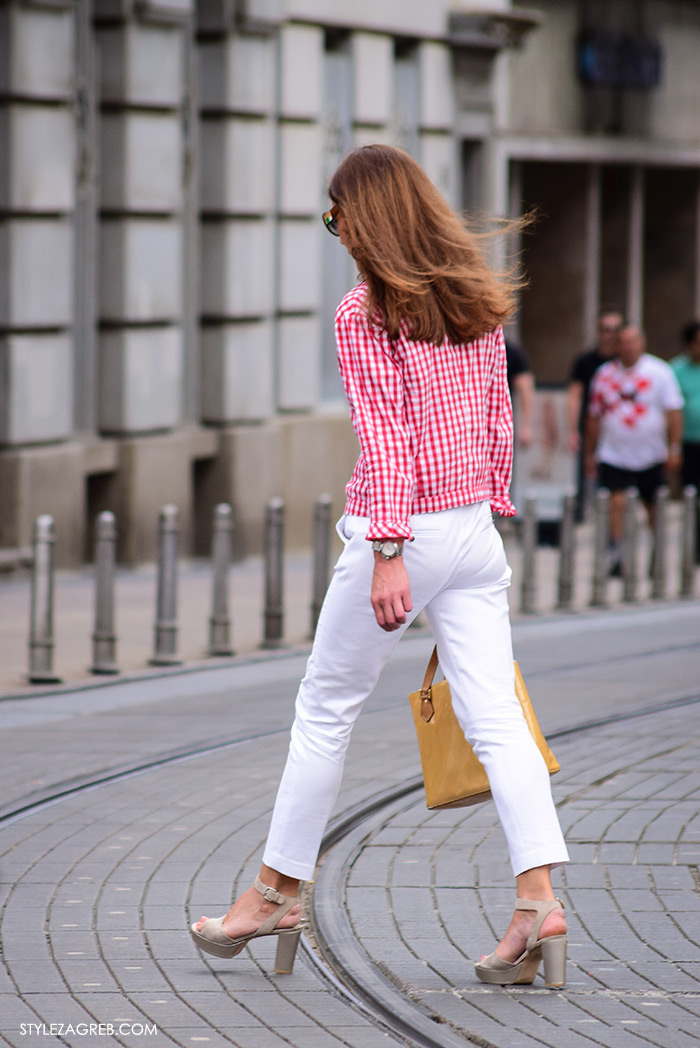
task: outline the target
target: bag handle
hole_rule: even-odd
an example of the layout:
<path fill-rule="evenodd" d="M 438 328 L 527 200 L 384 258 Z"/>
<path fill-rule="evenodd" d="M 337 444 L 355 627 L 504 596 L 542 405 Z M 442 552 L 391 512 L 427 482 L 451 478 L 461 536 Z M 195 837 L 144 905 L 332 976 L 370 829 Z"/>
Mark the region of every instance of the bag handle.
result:
<path fill-rule="evenodd" d="M 422 687 L 420 693 L 420 698 L 421 702 L 420 713 L 421 718 L 426 722 L 430 722 L 434 714 L 434 707 L 432 701 L 431 688 L 438 664 L 438 655 L 437 646 L 435 646 L 427 666 Z"/>

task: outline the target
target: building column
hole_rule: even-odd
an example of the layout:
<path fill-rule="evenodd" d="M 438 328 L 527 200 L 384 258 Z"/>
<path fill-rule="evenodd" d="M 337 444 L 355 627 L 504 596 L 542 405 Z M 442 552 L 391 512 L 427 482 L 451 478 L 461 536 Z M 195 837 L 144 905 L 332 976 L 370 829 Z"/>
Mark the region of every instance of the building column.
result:
<path fill-rule="evenodd" d="M 0 443 L 11 446 L 51 442 L 69 437 L 73 430 L 72 345 L 73 305 L 73 217 L 75 206 L 75 164 L 76 142 L 73 108 L 75 104 L 73 60 L 75 29 L 73 5 L 27 6 L 12 3 L 0 9 L 0 138 L 6 145 L 5 176 L 0 182 L 0 353 L 4 380 L 0 389 Z"/>
<path fill-rule="evenodd" d="M 268 419 L 274 410 L 274 225 L 276 150 L 275 135 L 276 79 L 276 26 L 244 34 L 236 33 L 225 4 L 214 4 L 198 9 L 199 125 L 200 158 L 201 340 L 202 366 L 201 410 L 203 421 L 219 425 Z"/>
<path fill-rule="evenodd" d="M 0 139 L 4 143 L 3 176 L 0 180 L 0 448 L 0 545 L 9 549 L 30 545 L 34 517 L 51 512 L 57 523 L 59 560 L 67 548 L 80 545 L 83 524 L 78 471 L 69 440 L 74 430 L 73 345 L 74 305 L 74 234 L 76 150 L 74 53 L 77 41 L 74 4 L 8 3 L 0 8 Z M 55 463 L 67 460 L 65 473 L 60 478 Z M 42 471 L 50 459 L 52 468 Z"/>
<path fill-rule="evenodd" d="M 169 430 L 181 423 L 183 412 L 183 297 L 185 290 L 183 259 L 183 98 L 185 94 L 185 34 L 191 30 L 187 16 L 177 19 L 154 3 L 146 3 L 137 17 L 125 2 L 116 18 L 112 0 L 96 0 L 96 32 L 100 61 L 100 262 L 99 283 L 100 349 L 99 422 L 100 432 L 119 435 Z"/>
<path fill-rule="evenodd" d="M 321 177 L 324 64 L 324 33 L 320 26 L 285 24 L 279 34 L 279 87 L 277 125 L 278 147 L 276 249 L 277 278 L 276 293 L 276 409 L 283 412 L 305 412 L 318 407 L 321 387 L 320 317 L 321 301 L 321 236 L 327 236 L 320 221 L 320 202 L 325 200 Z"/>
<path fill-rule="evenodd" d="M 191 388 L 196 382 L 198 289 L 193 267 L 192 244 L 185 245 L 186 234 L 192 232 L 191 218 L 193 146 L 188 130 L 194 88 L 189 57 L 194 28 L 192 0 L 174 3 L 146 0 L 137 7 L 127 0 L 94 0 L 95 39 L 99 58 L 99 265 L 98 270 L 99 368 L 97 419 L 100 435 L 119 437 L 116 467 L 92 481 L 89 513 L 111 508 L 120 524 L 120 559 L 130 562 L 152 559 L 156 552 L 158 511 L 168 502 L 180 508 L 180 548 L 185 553 L 191 546 L 193 499 L 193 460 L 210 453 L 214 440 L 183 423 L 198 421 Z"/>
<path fill-rule="evenodd" d="M 601 259 L 601 210 L 602 198 L 600 165 L 590 164 L 588 168 L 586 193 L 587 197 L 585 251 L 585 284 L 583 308 L 583 322 L 584 340 L 586 344 L 594 344 L 597 336 L 597 322 L 600 305 Z"/>
<path fill-rule="evenodd" d="M 642 327 L 643 319 L 644 277 L 644 170 L 639 166 L 635 166 L 631 172 L 629 204 L 629 227 L 628 274 L 626 312 L 628 322 Z"/>

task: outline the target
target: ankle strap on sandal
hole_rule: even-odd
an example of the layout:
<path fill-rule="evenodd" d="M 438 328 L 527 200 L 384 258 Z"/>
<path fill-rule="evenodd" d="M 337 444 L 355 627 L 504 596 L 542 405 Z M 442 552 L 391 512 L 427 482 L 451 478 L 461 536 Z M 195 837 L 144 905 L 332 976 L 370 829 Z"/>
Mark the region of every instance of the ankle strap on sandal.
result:
<path fill-rule="evenodd" d="M 255 889 L 262 895 L 265 900 L 275 904 L 280 905 L 287 901 L 287 897 L 271 887 L 264 884 L 259 877 L 256 877 L 254 884 Z"/>
<path fill-rule="evenodd" d="M 526 947 L 529 952 L 533 949 L 540 936 L 540 932 L 543 924 L 547 916 L 551 913 L 559 909 L 563 912 L 565 908 L 563 902 L 560 898 L 556 897 L 552 900 L 533 900 L 516 898 L 515 909 L 533 911 L 536 916 L 528 937 Z"/>

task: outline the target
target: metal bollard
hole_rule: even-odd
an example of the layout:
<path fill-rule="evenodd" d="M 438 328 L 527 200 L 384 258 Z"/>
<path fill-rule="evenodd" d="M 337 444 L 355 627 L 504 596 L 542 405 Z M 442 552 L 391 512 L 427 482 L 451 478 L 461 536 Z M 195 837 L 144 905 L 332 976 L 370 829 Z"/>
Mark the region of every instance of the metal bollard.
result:
<path fill-rule="evenodd" d="M 179 665 L 181 661 L 177 655 L 177 538 L 179 527 L 177 506 L 165 505 L 159 515 L 158 567 L 156 620 L 154 630 L 154 653 L 149 661 L 151 665 Z"/>
<path fill-rule="evenodd" d="M 212 554 L 213 566 L 212 612 L 209 622 L 209 654 L 213 656 L 228 656 L 233 655 L 230 637 L 231 625 L 229 610 L 229 570 L 231 558 L 231 546 L 233 526 L 231 505 L 221 503 L 215 507 L 213 526 Z"/>
<path fill-rule="evenodd" d="M 657 491 L 655 497 L 655 522 L 653 538 L 651 569 L 652 582 L 651 597 L 655 599 L 665 599 L 667 578 L 668 519 L 668 510 L 670 493 L 668 486 L 661 486 Z"/>
<path fill-rule="evenodd" d="M 560 527 L 560 545 L 558 591 L 558 608 L 562 610 L 570 609 L 572 604 L 574 585 L 575 524 L 576 494 L 566 494 L 563 500 L 562 515 Z"/>
<path fill-rule="evenodd" d="M 326 493 L 317 498 L 314 510 L 313 543 L 313 571 L 311 617 L 311 636 L 314 636 L 325 594 L 328 586 L 330 571 L 330 532 L 332 503 L 331 496 Z"/>
<path fill-rule="evenodd" d="M 593 585 L 592 589 L 591 606 L 596 607 L 607 607 L 608 561 L 609 515 L 609 506 L 610 494 L 607 489 L 601 488 L 596 493 L 595 503 Z"/>
<path fill-rule="evenodd" d="M 107 674 L 120 673 L 116 661 L 116 643 L 114 605 L 114 578 L 117 532 L 115 515 L 109 511 L 104 511 L 97 516 L 95 535 L 95 607 L 94 630 L 92 637 L 92 673 Z"/>
<path fill-rule="evenodd" d="M 264 636 L 262 646 L 265 650 L 283 647 L 283 552 L 284 506 L 283 498 L 275 497 L 267 503 L 265 515 L 265 596 L 264 619 Z"/>
<path fill-rule="evenodd" d="M 681 596 L 690 597 L 694 596 L 695 586 L 697 544 L 700 539 L 698 532 L 698 491 L 694 485 L 687 485 L 683 490 L 682 560 L 681 571 Z"/>
<path fill-rule="evenodd" d="M 53 552 L 54 539 L 53 528 L 53 518 L 49 515 L 42 515 L 35 521 L 30 621 L 28 680 L 32 683 L 60 683 L 60 679 L 53 670 L 54 637 L 53 632 L 53 603 L 54 581 Z"/>
<path fill-rule="evenodd" d="M 522 530 L 522 569 L 521 592 L 521 612 L 527 614 L 536 612 L 536 581 L 535 570 L 537 535 L 537 499 L 531 495 L 525 497 Z"/>
<path fill-rule="evenodd" d="M 625 493 L 622 551 L 622 564 L 623 586 L 622 599 L 626 602 L 635 602 L 637 598 L 638 550 L 639 529 L 638 524 L 639 491 L 635 488 L 628 488 Z"/>

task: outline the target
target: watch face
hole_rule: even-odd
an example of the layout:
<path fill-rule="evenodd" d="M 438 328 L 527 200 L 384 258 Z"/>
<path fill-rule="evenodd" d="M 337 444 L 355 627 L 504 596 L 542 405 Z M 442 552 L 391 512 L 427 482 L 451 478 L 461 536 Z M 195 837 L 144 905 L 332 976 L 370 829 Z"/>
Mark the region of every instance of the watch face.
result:
<path fill-rule="evenodd" d="M 372 544 L 372 549 L 380 554 L 383 558 L 388 560 L 400 555 L 402 547 L 400 543 L 394 540 L 375 540 Z"/>
<path fill-rule="evenodd" d="M 381 554 L 384 559 L 392 559 L 400 552 L 400 544 L 392 540 L 387 540 L 376 544 L 375 549 Z"/>

